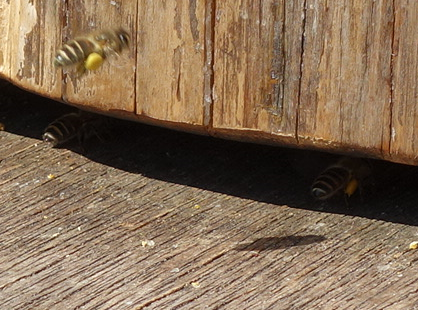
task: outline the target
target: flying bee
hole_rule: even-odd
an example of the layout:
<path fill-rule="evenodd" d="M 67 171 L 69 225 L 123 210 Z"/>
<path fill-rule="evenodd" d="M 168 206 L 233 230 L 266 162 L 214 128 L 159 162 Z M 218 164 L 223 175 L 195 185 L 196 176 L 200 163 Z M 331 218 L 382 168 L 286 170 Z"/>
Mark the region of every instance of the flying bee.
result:
<path fill-rule="evenodd" d="M 76 70 L 79 76 L 83 74 L 87 70 L 96 70 L 101 66 L 105 59 L 119 56 L 123 51 L 129 47 L 130 37 L 128 33 L 123 29 L 119 28 L 120 29 L 106 30 L 79 37 L 69 41 L 58 51 L 54 59 L 54 65 L 57 67 L 61 67 L 76 66 Z"/>
<path fill-rule="evenodd" d="M 103 140 L 101 133 L 101 127 L 105 127 L 105 118 L 96 114 L 80 110 L 78 113 L 68 113 L 58 118 L 47 126 L 42 137 L 44 142 L 48 143 L 50 146 L 55 147 L 69 142 L 72 140 L 77 139 L 80 146 L 84 151 L 84 142 L 93 136 L 98 137 L 102 142 Z"/>
<path fill-rule="evenodd" d="M 367 161 L 359 158 L 342 157 L 334 164 L 330 166 L 325 170 L 316 178 L 311 187 L 311 194 L 318 200 L 325 200 L 330 198 L 341 192 L 348 198 L 354 194 L 360 184 L 370 175 L 371 169 Z"/>

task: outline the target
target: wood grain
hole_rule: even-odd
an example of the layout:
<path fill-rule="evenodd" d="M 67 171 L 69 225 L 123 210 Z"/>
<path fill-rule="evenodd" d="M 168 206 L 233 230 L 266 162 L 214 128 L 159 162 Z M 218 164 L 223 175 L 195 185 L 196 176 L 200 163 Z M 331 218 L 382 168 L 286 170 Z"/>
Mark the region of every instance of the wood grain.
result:
<path fill-rule="evenodd" d="M 217 3 L 216 11 L 215 40 L 215 73 L 213 126 L 216 130 L 220 128 L 235 129 L 247 129 L 266 132 L 286 138 L 286 140 L 295 141 L 296 137 L 296 117 L 298 104 L 300 68 L 301 41 L 303 4 L 299 2 L 290 3 L 263 1 L 226 1 Z"/>
<path fill-rule="evenodd" d="M 187 123 L 193 125 L 204 125 L 204 106 L 210 104 L 205 102 L 204 93 L 205 74 L 206 70 L 205 61 L 206 44 L 205 39 L 205 1 L 187 1 L 179 0 L 170 2 L 150 1 L 139 2 L 137 42 L 137 77 L 136 90 L 137 100 L 136 108 L 137 114 L 156 119 L 174 122 Z"/>
<path fill-rule="evenodd" d="M 4 100 L 4 89 L 0 87 L 0 108 L 7 131 L 0 132 L 0 308 L 13 310 L 56 309 L 202 309 L 375 309 L 400 310 L 417 309 L 417 250 L 408 250 L 409 243 L 417 239 L 417 168 L 383 162 L 373 162 L 380 170 L 373 176 L 378 188 L 362 201 L 359 197 L 351 197 L 351 208 L 341 199 L 320 205 L 308 198 L 312 169 L 323 170 L 324 166 L 317 153 L 216 140 L 125 122 L 116 127 L 124 133 L 107 143 L 92 140 L 86 153 L 80 154 L 65 148 L 52 150 L 39 139 L 46 120 L 62 112 L 62 106 L 34 96 Z M 30 138 L 28 132 L 38 138 Z"/>
<path fill-rule="evenodd" d="M 350 4 L 329 2 L 323 4 L 318 1 L 309 1 L 307 5 L 305 22 L 302 82 L 300 97 L 298 132 L 302 143 L 316 143 L 320 141 L 327 143 L 339 143 L 345 148 L 355 148 L 371 150 L 380 156 L 381 152 L 389 147 L 390 133 L 389 129 L 392 75 L 391 70 L 391 63 L 393 28 L 393 9 L 392 2 L 386 1 L 371 2 L 363 1 Z"/>
<path fill-rule="evenodd" d="M 6 36 L 19 38 L 0 41 L 0 74 L 21 87 L 73 105 L 111 115 L 178 129 L 232 139 L 316 149 L 384 159 L 416 165 L 418 157 L 417 90 L 417 40 L 415 35 L 417 31 L 417 2 L 365 1 L 361 0 L 344 3 L 333 1 L 261 1 L 241 0 L 219 1 L 131 1 L 87 2 L 78 0 L 55 3 L 18 1 L 2 3 L 0 28 Z M 133 43 L 126 59 L 115 66 L 107 64 L 80 79 L 66 69 L 63 75 L 51 66 L 55 50 L 70 38 L 95 30 L 122 26 L 131 33 Z"/>
<path fill-rule="evenodd" d="M 214 129 L 216 134 L 229 135 L 233 137 L 273 142 L 293 143 L 297 146 L 322 148 L 395 160 L 413 164 L 417 164 L 417 126 L 415 58 L 393 52 L 398 41 L 407 54 L 416 55 L 415 35 L 405 34 L 407 30 L 415 33 L 416 16 L 408 16 L 405 5 L 396 13 L 394 3 L 387 1 L 346 3 L 310 1 L 287 5 L 283 2 L 230 1 L 217 4 L 216 14 L 215 55 Z M 408 123 L 391 127 L 397 117 L 401 119 L 404 114 Z M 395 95 L 393 91 L 396 80 L 401 87 Z M 400 129 L 402 138 L 396 144 L 396 133 Z M 400 17 L 404 13 L 407 23 L 401 25 Z M 397 148 L 407 150 L 409 157 L 402 152 L 400 157 Z M 404 72 L 408 74 L 409 80 L 399 78 Z M 407 94 L 406 98 L 392 99 L 403 93 Z M 407 9 L 415 12 L 417 4 L 412 2 L 413 9 Z M 398 62 L 394 57 L 403 57 Z M 393 68 L 400 72 L 392 72 Z"/>
<path fill-rule="evenodd" d="M 418 158 L 418 116 L 417 93 L 418 77 L 417 72 L 418 62 L 417 53 L 418 55 L 417 27 L 416 29 L 417 20 L 418 2 L 410 1 L 400 1 L 395 5 L 396 10 L 394 23 L 395 27 L 394 31 L 393 50 L 393 83 L 391 119 L 390 122 L 391 129 L 390 156 L 392 157 L 397 154 L 405 154 L 409 157 L 407 162 L 417 162 Z"/>
<path fill-rule="evenodd" d="M 61 28 L 56 26 L 61 24 L 60 13 L 60 6 L 46 1 L 35 1 L 31 2 L 25 1 L 3 1 L 0 5 L 0 32 L 3 37 L 0 43 L 0 74 L 25 89 L 43 94 L 48 94 L 49 97 L 57 99 L 61 98 L 61 82 L 59 73 L 54 69 L 52 60 L 55 52 L 55 46 L 60 40 L 60 34 Z"/>

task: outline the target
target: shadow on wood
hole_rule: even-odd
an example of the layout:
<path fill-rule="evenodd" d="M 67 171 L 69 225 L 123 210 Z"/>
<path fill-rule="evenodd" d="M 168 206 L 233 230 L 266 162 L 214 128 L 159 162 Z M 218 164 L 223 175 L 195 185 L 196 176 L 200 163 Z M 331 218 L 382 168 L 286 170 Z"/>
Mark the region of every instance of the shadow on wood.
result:
<path fill-rule="evenodd" d="M 200 136 L 119 120 L 114 120 L 113 134 L 114 138 L 105 143 L 92 139 L 83 155 L 91 160 L 126 171 L 173 183 L 186 185 L 258 201 L 304 209 L 353 215 L 412 225 L 417 225 L 417 167 L 372 160 L 373 170 L 373 184 L 363 188 L 352 196 L 348 208 L 342 195 L 325 202 L 314 201 L 310 195 L 310 186 L 315 177 L 339 156 L 325 153 L 259 145 L 222 140 L 204 136 Z M 62 104 L 24 92 L 8 83 L 3 89 L 4 98 L 0 104 L 3 112 L 1 122 L 5 123 L 7 131 L 39 140 L 46 125 L 57 117 L 74 109 Z M 62 146 L 78 153 L 82 150 L 76 143 Z"/>
<path fill-rule="evenodd" d="M 319 243 L 327 239 L 323 236 L 317 235 L 304 235 L 302 236 L 298 235 L 296 236 L 273 237 L 259 238 L 252 242 L 251 243 L 241 244 L 234 249 L 240 251 L 269 251 L 288 248 L 290 247 L 307 245 L 315 243 Z"/>

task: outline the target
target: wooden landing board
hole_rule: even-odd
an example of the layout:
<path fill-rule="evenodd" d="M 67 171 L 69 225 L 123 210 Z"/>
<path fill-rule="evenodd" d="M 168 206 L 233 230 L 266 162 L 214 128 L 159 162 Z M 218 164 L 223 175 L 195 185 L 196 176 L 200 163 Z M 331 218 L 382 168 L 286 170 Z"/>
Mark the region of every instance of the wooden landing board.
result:
<path fill-rule="evenodd" d="M 417 239 L 417 168 L 376 161 L 376 189 L 373 193 L 351 198 L 351 208 L 347 208 L 341 199 L 326 203 L 316 203 L 308 198 L 308 187 L 316 171 L 332 158 L 327 155 L 218 140 L 123 122 L 116 124 L 116 139 L 107 142 L 93 141 L 84 155 L 76 152 L 78 146 L 70 145 L 70 149 L 50 149 L 38 139 L 47 121 L 70 109 L 9 88 L 10 98 L 0 91 L 0 121 L 7 127 L 0 134 L 0 307 L 7 309 L 220 309 L 415 309 L 417 302 L 417 251 L 408 250 L 409 243 Z"/>

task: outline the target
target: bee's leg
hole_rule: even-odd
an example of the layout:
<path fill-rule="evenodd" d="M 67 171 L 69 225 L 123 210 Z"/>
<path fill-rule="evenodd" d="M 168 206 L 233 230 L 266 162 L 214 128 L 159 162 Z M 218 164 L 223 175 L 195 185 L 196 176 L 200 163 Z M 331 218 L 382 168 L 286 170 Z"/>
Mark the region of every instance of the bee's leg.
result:
<path fill-rule="evenodd" d="M 346 194 L 343 195 L 346 208 L 349 209 L 351 208 L 350 201 L 350 196 L 349 196 Z"/>
<path fill-rule="evenodd" d="M 104 131 L 96 129 L 93 131 L 93 135 L 95 135 L 95 136 L 101 143 L 105 143 L 109 140 L 104 132 Z"/>
<path fill-rule="evenodd" d="M 88 141 L 91 141 L 92 138 L 95 137 L 99 139 L 102 143 L 104 141 L 99 132 L 98 125 L 99 127 L 98 119 L 95 117 L 86 121 L 81 127 L 78 134 L 78 138 L 79 144 L 84 154 L 88 151 L 86 147 Z"/>
<path fill-rule="evenodd" d="M 84 67 L 84 62 L 81 62 L 81 63 L 77 65 L 76 70 L 77 77 L 80 77 L 85 74 L 86 70 L 85 65 Z"/>
<path fill-rule="evenodd" d="M 373 189 L 374 188 L 368 188 L 368 184 L 367 180 L 364 180 L 363 184 L 360 185 L 362 186 L 358 186 L 358 196 L 357 194 L 360 203 L 363 204 L 365 203 L 368 197 L 367 196 L 368 193 L 368 196 Z"/>
<path fill-rule="evenodd" d="M 79 130 L 77 135 L 78 145 L 79 148 L 82 154 L 86 154 L 87 151 L 86 146 L 86 136 L 84 126 L 83 124 L 82 126 Z"/>
<path fill-rule="evenodd" d="M 89 131 L 89 136 L 95 136 L 101 143 L 105 143 L 110 141 L 113 137 L 112 123 L 109 117 L 101 116 L 102 115 L 97 115 L 97 117 L 91 121 Z"/>

